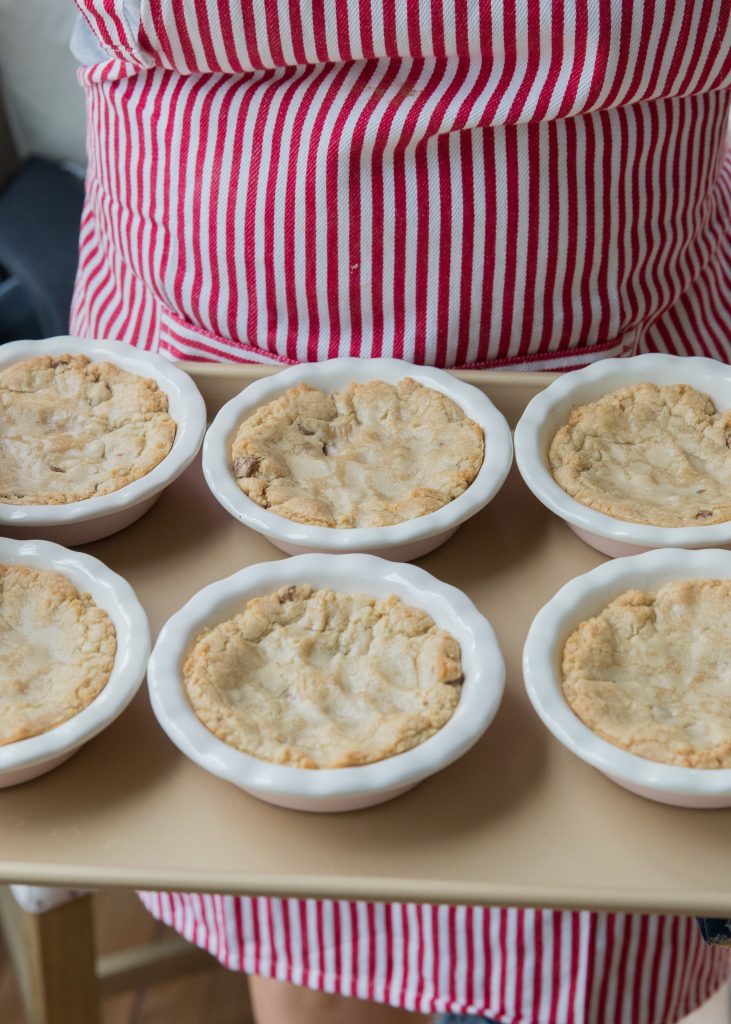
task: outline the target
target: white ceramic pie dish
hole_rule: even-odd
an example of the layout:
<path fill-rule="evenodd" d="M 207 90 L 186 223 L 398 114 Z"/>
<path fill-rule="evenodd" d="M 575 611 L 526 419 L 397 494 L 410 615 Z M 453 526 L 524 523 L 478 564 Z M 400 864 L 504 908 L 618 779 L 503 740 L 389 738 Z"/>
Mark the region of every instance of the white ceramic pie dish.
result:
<path fill-rule="evenodd" d="M 645 382 L 658 385 L 687 384 L 710 396 L 719 412 L 731 408 L 731 366 L 709 358 L 648 354 L 634 357 L 601 360 L 585 368 L 565 374 L 531 400 L 516 427 L 514 439 L 517 466 L 526 484 L 542 503 L 566 522 L 581 539 L 603 553 L 614 557 L 665 547 L 702 548 L 731 545 L 731 521 L 714 525 L 668 528 L 618 520 L 585 506 L 567 494 L 555 481 L 550 470 L 548 455 L 551 442 L 557 431 L 566 423 L 573 408 L 594 401 L 614 390 Z"/>
<path fill-rule="evenodd" d="M 561 661 L 566 639 L 581 622 L 597 614 L 623 592 L 631 588 L 654 591 L 668 581 L 690 579 L 731 579 L 731 552 L 722 550 L 663 549 L 607 562 L 566 584 L 537 614 L 529 630 L 523 653 L 523 669 L 526 688 L 533 707 L 553 735 L 573 753 L 625 788 L 641 796 L 663 803 L 692 808 L 731 807 L 731 769 L 699 769 L 658 763 L 631 753 L 599 737 L 573 713 L 561 691 Z"/>
<path fill-rule="evenodd" d="M 44 541 L 22 541 L 0 538 L 0 563 L 27 565 L 40 570 L 54 570 L 65 576 L 81 592 L 90 594 L 95 603 L 107 612 L 115 628 L 117 648 L 113 669 L 107 684 L 95 699 L 77 715 L 44 733 L 13 743 L 0 745 L 0 788 L 21 783 L 48 772 L 69 758 L 84 744 L 104 729 L 121 714 L 135 695 L 144 676 L 150 645 L 150 633 L 147 617 L 131 586 L 96 558 Z"/>
<path fill-rule="evenodd" d="M 317 552 L 345 553 L 364 552 L 405 561 L 414 559 L 437 547 L 449 538 L 461 524 L 485 506 L 501 488 L 512 463 L 512 438 L 506 420 L 482 392 L 442 370 L 414 365 L 398 360 L 345 358 L 295 366 L 251 384 L 222 408 L 207 432 L 203 448 L 203 471 L 209 487 L 216 498 L 231 515 L 268 538 L 274 545 L 288 553 Z M 392 384 L 408 377 L 453 399 L 469 417 L 480 425 L 485 436 L 485 458 L 476 478 L 466 491 L 448 504 L 428 515 L 386 527 L 342 529 L 312 526 L 294 522 L 264 509 L 241 491 L 234 478 L 231 460 L 231 447 L 240 423 L 260 406 L 274 399 L 287 389 L 303 382 L 326 391 L 335 391 L 354 381 L 382 380 Z"/>
<path fill-rule="evenodd" d="M 62 336 L 42 340 L 10 342 L 0 347 L 0 371 L 25 359 L 41 355 L 84 354 L 94 361 L 110 361 L 130 372 L 153 379 L 168 397 L 170 415 L 177 424 L 176 436 L 170 453 L 146 475 L 111 493 L 61 505 L 14 505 L 0 502 L 0 534 L 20 539 L 40 537 L 68 545 L 84 544 L 112 534 L 131 524 L 149 509 L 166 486 L 179 476 L 195 457 L 202 441 L 206 423 L 205 406 L 201 395 L 191 378 L 164 358 L 116 341 L 97 341 Z"/>
<path fill-rule="evenodd" d="M 301 555 L 293 558 L 253 565 L 204 588 L 168 620 L 160 633 L 148 665 L 148 683 L 152 706 L 159 722 L 174 744 L 199 766 L 267 802 L 299 810 L 328 812 L 355 810 L 394 798 L 459 758 L 482 736 L 496 713 L 503 695 L 505 668 L 492 627 L 462 592 L 441 582 L 419 568 L 365 555 Z M 252 597 L 274 591 L 285 585 L 303 583 L 384 597 L 392 594 L 426 611 L 458 640 L 462 653 L 464 680 L 458 708 L 446 725 L 424 743 L 404 753 L 369 765 L 334 769 L 305 769 L 269 763 L 238 751 L 213 735 L 196 717 L 184 692 L 181 669 L 186 653 L 202 629 L 229 619 Z"/>

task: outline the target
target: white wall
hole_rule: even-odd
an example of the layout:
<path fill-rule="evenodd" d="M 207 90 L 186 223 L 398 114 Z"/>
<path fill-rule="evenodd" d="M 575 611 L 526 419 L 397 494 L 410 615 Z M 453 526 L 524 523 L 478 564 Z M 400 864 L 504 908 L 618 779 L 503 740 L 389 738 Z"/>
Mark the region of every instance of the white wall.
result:
<path fill-rule="evenodd" d="M 76 62 L 69 51 L 69 41 L 76 14 L 74 0 L 0 0 L 0 85 L 3 101 L 18 157 L 36 154 L 59 160 L 67 159 L 82 165 L 85 161 L 85 121 L 83 95 L 75 76 Z"/>

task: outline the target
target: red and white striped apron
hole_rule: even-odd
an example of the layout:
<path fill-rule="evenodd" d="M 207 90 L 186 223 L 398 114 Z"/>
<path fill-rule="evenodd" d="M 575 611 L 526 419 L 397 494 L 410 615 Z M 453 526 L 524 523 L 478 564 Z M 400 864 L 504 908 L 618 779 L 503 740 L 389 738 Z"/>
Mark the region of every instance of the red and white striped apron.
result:
<path fill-rule="evenodd" d="M 85 20 L 81 50 L 96 54 L 79 73 L 87 95 L 89 167 L 71 331 L 86 337 L 114 337 L 182 359 L 286 363 L 344 355 L 391 355 L 434 365 L 566 369 L 600 357 L 650 350 L 708 354 L 731 362 L 731 163 L 723 164 L 731 82 L 731 4 L 723 0 L 337 0 L 76 0 Z M 147 908 L 231 967 L 413 1009 L 483 1014 L 513 1024 L 671 1024 L 709 996 L 729 973 L 728 952 L 703 946 L 694 921 L 652 916 L 144 893 Z"/>

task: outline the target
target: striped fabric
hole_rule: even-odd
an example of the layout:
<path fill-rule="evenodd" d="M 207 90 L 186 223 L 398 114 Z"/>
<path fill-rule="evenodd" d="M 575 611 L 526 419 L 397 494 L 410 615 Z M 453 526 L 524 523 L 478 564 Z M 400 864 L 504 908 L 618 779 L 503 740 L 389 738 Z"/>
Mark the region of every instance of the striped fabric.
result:
<path fill-rule="evenodd" d="M 425 1013 L 450 1012 L 483 1015 L 500 1022 L 548 1024 L 614 1023 L 665 1024 L 687 1015 L 717 989 L 728 973 L 728 953 L 705 946 L 694 919 L 589 913 L 563 914 L 544 911 L 351 902 L 329 902 L 141 892 L 143 902 L 153 915 L 208 951 L 228 967 L 344 995 L 379 1001 Z"/>
<path fill-rule="evenodd" d="M 314 0 L 76 0 L 100 57 L 79 71 L 88 102 L 89 172 L 71 331 L 86 337 L 113 337 L 181 359 L 284 363 L 342 355 L 393 356 L 435 365 L 567 370 L 597 358 L 646 350 L 707 354 L 731 362 L 731 162 L 723 163 L 731 81 L 731 6 L 727 0 Z M 671 1024 L 707 998 L 729 972 L 728 952 L 704 947 L 691 920 L 639 916 L 144 893 L 149 910 L 232 967 L 412 1009 L 484 1014 L 511 1024 Z"/>
<path fill-rule="evenodd" d="M 124 0 L 78 0 L 108 57 L 81 71 L 89 112 L 89 175 L 73 326 L 77 334 L 119 338 L 181 358 L 291 362 L 343 354 L 395 356 L 438 365 L 568 368 L 598 357 L 654 349 L 728 356 L 731 312 L 731 167 L 722 165 L 731 79 L 731 8 L 726 0 L 554 0 L 469 2 L 429 0 L 255 0 L 144 0 L 134 25 Z"/>

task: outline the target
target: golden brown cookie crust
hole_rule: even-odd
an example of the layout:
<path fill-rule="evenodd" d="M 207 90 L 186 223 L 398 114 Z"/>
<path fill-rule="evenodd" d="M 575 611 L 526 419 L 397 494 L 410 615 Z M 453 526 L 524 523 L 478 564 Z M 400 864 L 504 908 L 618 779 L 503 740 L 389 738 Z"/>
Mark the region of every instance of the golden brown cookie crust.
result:
<path fill-rule="evenodd" d="M 113 624 L 105 611 L 97 606 L 88 594 L 80 594 L 69 580 L 55 571 L 34 569 L 25 565 L 0 565 L 0 746 L 46 732 L 77 714 L 92 702 L 107 683 L 113 667 L 116 649 L 116 636 Z"/>
<path fill-rule="evenodd" d="M 448 721 L 458 704 L 462 678 L 460 647 L 450 634 L 438 628 L 427 613 L 406 604 L 393 595 L 381 600 L 368 595 L 315 590 L 310 585 L 291 585 L 271 594 L 250 600 L 236 616 L 202 633 L 191 647 L 183 667 L 184 684 L 192 709 L 209 730 L 230 745 L 265 761 L 304 768 L 334 768 L 372 763 L 410 749 L 428 739 Z"/>
<path fill-rule="evenodd" d="M 379 381 L 349 384 L 343 391 L 330 394 L 302 383 L 258 409 L 241 424 L 232 447 L 233 472 L 242 491 L 263 507 L 278 515 L 305 524 L 336 528 L 381 527 L 417 518 L 444 506 L 464 492 L 476 477 L 484 458 L 483 432 L 450 398 L 407 377 L 395 385 Z"/>
<path fill-rule="evenodd" d="M 168 413 L 168 398 L 153 380 L 129 372 L 109 362 L 92 362 L 84 355 L 39 356 L 24 360 L 0 372 L 0 502 L 10 504 L 49 505 L 64 504 L 110 493 L 146 475 L 165 458 L 173 444 L 177 426 Z"/>
<path fill-rule="evenodd" d="M 612 601 L 599 615 L 582 622 L 567 640 L 563 655 L 563 691 L 571 708 L 591 730 L 615 745 L 653 761 L 696 768 L 731 768 L 731 580 L 697 580 L 665 583 L 654 595 L 631 589 Z"/>
<path fill-rule="evenodd" d="M 550 447 L 549 460 L 553 476 L 562 489 L 582 504 L 617 519 L 663 527 L 704 526 L 731 520 L 731 409 L 718 414 L 710 398 L 687 385 L 657 386 L 653 384 L 638 384 L 607 394 L 597 401 L 574 409 L 567 424 L 557 432 Z"/>

